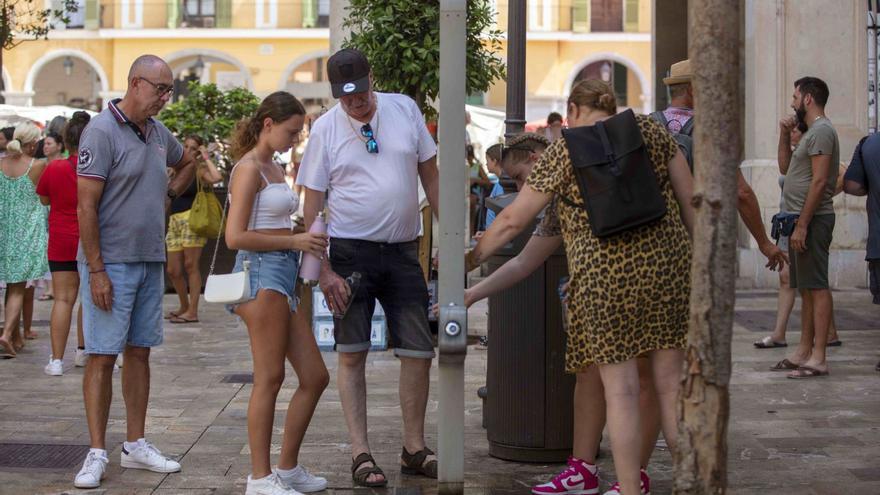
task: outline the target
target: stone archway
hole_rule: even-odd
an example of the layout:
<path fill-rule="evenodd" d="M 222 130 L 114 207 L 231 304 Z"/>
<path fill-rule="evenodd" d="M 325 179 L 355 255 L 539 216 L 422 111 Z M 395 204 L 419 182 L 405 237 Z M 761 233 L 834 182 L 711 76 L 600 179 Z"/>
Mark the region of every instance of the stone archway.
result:
<path fill-rule="evenodd" d="M 103 106 L 101 102 L 103 95 L 109 93 L 109 80 L 103 68 L 98 61 L 86 52 L 73 49 L 51 50 L 35 61 L 28 73 L 21 93 L 28 95 L 26 105 L 62 104 L 98 110 Z M 39 77 L 44 71 L 48 71 L 44 77 Z"/>
<path fill-rule="evenodd" d="M 329 84 L 326 79 L 324 65 L 326 59 L 330 54 L 329 50 L 321 50 L 308 53 L 294 60 L 284 69 L 278 86 L 280 90 L 288 91 L 303 102 L 308 112 L 318 111 L 322 106 L 330 106 L 333 100 Z"/>
<path fill-rule="evenodd" d="M 598 52 L 590 55 L 579 62 L 570 73 L 565 85 L 564 95 L 570 94 L 572 87 L 577 79 L 578 75 L 586 68 L 592 64 L 603 61 L 609 61 L 622 65 L 635 76 L 639 83 L 640 87 L 640 93 L 638 97 L 641 102 L 641 112 L 646 114 L 651 112 L 653 101 L 653 96 L 651 90 L 650 80 L 636 63 L 626 57 L 614 52 Z"/>
<path fill-rule="evenodd" d="M 198 48 L 191 48 L 174 52 L 163 57 L 171 68 L 175 79 L 181 76 L 182 73 L 190 67 L 190 60 L 195 62 L 200 56 L 204 64 L 222 64 L 230 66 L 238 72 L 238 77 L 239 81 L 235 81 L 236 78 L 231 78 L 227 85 L 234 86 L 239 85 L 245 87 L 251 91 L 254 91 L 254 85 L 252 76 L 249 69 L 239 60 L 231 55 L 218 50 Z M 210 75 L 206 74 L 207 77 L 202 76 L 202 82 L 210 82 Z M 219 81 L 217 86 L 223 86 L 222 81 Z M 235 84 L 240 81 L 243 84 Z"/>

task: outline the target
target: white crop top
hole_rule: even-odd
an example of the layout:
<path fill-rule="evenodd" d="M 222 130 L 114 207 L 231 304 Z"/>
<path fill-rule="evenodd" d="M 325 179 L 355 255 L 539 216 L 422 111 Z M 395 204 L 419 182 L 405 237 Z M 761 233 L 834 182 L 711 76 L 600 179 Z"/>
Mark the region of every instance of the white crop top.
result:
<path fill-rule="evenodd" d="M 276 183 L 269 182 L 265 175 L 260 171 L 261 178 L 266 182 L 266 186 L 256 193 L 248 226 L 248 230 L 272 229 L 292 229 L 293 225 L 291 216 L 298 210 L 299 200 L 286 182 Z"/>

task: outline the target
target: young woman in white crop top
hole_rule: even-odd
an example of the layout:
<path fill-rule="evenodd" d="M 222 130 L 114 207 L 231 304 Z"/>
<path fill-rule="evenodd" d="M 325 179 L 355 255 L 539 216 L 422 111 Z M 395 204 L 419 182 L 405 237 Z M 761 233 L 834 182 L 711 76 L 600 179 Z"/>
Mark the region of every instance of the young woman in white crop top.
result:
<path fill-rule="evenodd" d="M 238 250 L 234 271 L 241 271 L 248 263 L 252 299 L 229 308 L 242 319 L 248 328 L 254 365 L 254 384 L 248 407 L 248 433 L 253 473 L 248 478 L 246 493 L 292 494 L 322 490 L 326 487 L 326 479 L 313 476 L 297 463 L 300 445 L 320 397 L 329 382 L 329 375 L 309 324 L 297 324 L 295 288 L 300 251 L 322 256 L 327 246 L 327 236 L 323 234 L 293 234 L 291 216 L 297 210 L 298 200 L 284 180 L 283 170 L 273 162 L 273 155 L 297 144 L 303 127 L 305 111 L 301 103 L 288 92 L 275 92 L 263 100 L 255 116 L 240 123 L 235 131 L 232 154 L 237 161 L 230 178 L 230 205 L 225 234 L 228 247 Z M 273 470 L 270 463 L 270 445 L 274 420 L 275 403 L 285 375 L 285 360 L 289 360 L 297 375 L 299 385 L 288 406 L 281 452 L 277 467 Z"/>

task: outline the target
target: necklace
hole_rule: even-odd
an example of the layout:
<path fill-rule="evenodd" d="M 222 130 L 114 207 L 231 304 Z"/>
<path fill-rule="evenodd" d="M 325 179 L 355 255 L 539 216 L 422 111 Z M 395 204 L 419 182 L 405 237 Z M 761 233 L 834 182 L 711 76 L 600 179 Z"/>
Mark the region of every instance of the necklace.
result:
<path fill-rule="evenodd" d="M 354 126 L 352 123 L 352 119 L 346 112 L 346 119 L 351 129 L 358 139 L 364 143 L 368 143 L 368 139 L 363 136 Z M 379 122 L 378 105 L 377 101 L 374 95 L 374 101 L 376 106 L 375 113 L 376 121 L 376 125 L 373 131 L 374 140 L 378 133 Z M 368 123 L 363 125 L 369 125 L 369 121 Z"/>

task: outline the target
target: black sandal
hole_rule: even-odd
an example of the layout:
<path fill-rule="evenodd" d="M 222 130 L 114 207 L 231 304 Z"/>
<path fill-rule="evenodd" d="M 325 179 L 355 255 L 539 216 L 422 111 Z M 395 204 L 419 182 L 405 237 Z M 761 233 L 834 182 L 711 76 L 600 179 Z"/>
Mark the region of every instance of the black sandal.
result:
<path fill-rule="evenodd" d="M 405 474 L 416 475 L 422 475 L 433 479 L 437 479 L 437 460 L 432 460 L 425 464 L 425 461 L 427 457 L 435 453 L 426 447 L 422 450 L 410 455 L 404 446 L 401 456 L 403 463 L 401 467 L 401 472 Z"/>
<path fill-rule="evenodd" d="M 386 486 L 388 481 L 382 469 L 377 466 L 375 461 L 371 454 L 365 452 L 357 456 L 353 461 L 351 469 L 353 482 L 358 486 L 369 487 L 382 487 Z M 383 476 L 383 481 L 369 482 L 366 480 L 373 474 Z M 372 467 L 360 467 L 367 462 L 373 463 Z"/>

